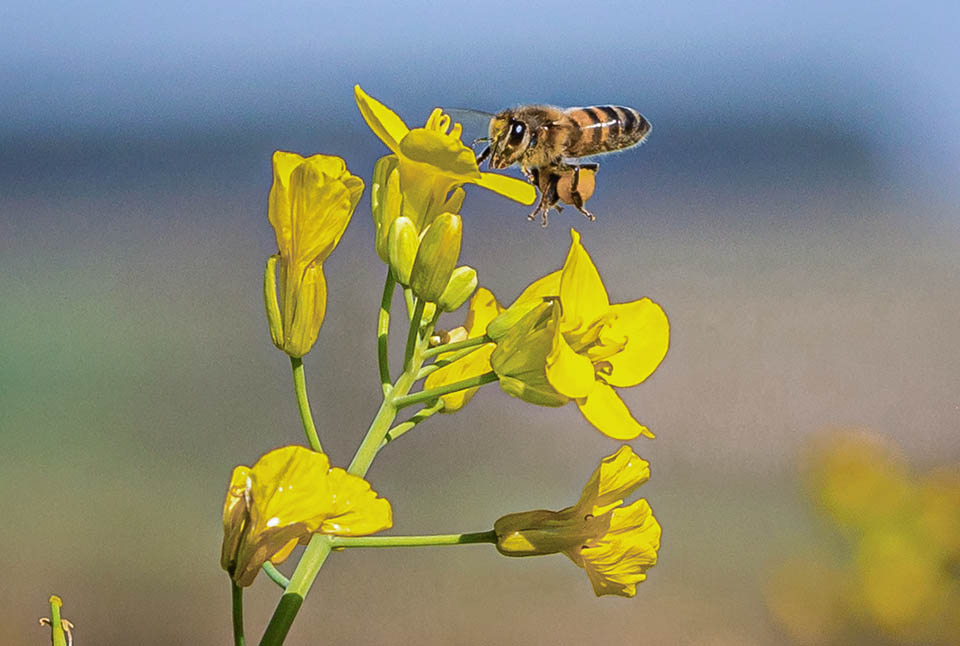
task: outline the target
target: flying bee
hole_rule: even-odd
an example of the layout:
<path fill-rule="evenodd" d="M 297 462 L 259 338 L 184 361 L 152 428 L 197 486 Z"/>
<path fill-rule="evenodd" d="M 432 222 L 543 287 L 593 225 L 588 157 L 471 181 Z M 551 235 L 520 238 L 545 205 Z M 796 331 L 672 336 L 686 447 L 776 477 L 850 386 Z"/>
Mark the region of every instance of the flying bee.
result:
<path fill-rule="evenodd" d="M 578 163 L 579 158 L 627 149 L 643 142 L 651 131 L 651 123 L 637 111 L 629 107 L 603 106 L 563 108 L 541 105 L 529 105 L 500 111 L 490 119 L 487 137 L 478 140 L 489 144 L 477 157 L 478 164 L 487 159 L 491 169 L 500 169 L 517 164 L 531 183 L 540 190 L 540 201 L 529 217 L 533 221 L 539 214 L 542 226 L 547 226 L 548 214 L 552 207 L 561 210 L 560 202 L 574 206 L 592 222 L 596 217 L 583 207 L 594 191 L 598 163 Z"/>

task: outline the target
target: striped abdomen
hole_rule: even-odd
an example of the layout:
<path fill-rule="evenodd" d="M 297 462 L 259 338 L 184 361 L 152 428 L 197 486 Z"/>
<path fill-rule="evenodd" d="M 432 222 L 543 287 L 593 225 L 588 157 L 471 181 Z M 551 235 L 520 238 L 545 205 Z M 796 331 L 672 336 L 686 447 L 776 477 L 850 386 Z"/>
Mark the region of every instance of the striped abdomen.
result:
<path fill-rule="evenodd" d="M 643 141 L 651 130 L 651 125 L 641 114 L 632 108 L 620 106 L 593 106 L 569 108 L 563 112 L 570 118 L 580 132 L 580 137 L 571 137 L 565 154 L 571 157 L 579 157 L 620 150 L 633 146 Z"/>

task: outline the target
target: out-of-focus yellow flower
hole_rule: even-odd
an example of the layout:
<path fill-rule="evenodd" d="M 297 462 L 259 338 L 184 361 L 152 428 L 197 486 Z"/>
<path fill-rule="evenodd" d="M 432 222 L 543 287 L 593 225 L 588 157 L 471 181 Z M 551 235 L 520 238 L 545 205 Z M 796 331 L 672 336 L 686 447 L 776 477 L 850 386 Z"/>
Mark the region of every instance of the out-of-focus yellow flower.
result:
<path fill-rule="evenodd" d="M 495 343 L 488 343 L 474 350 L 464 357 L 440 368 L 428 375 L 423 388 L 429 389 L 475 377 L 490 371 L 490 356 L 495 347 Z M 488 323 L 502 311 L 493 294 L 485 288 L 481 287 L 476 291 L 471 299 L 464 329 L 463 340 L 480 337 L 485 335 Z M 442 412 L 450 414 L 464 407 L 480 387 L 476 387 L 441 396 L 444 406 Z M 455 353 L 444 353 L 437 357 L 438 362 L 449 358 Z"/>
<path fill-rule="evenodd" d="M 807 567 L 790 579 L 782 577 L 771 588 L 770 607 L 800 643 L 848 643 L 852 631 L 885 643 L 953 646 L 960 631 L 960 496 L 960 471 L 955 466 L 941 468 L 918 477 L 912 475 L 896 446 L 878 436 L 862 431 L 835 431 L 819 438 L 804 459 L 811 496 L 847 537 L 852 560 L 825 578 L 820 569 Z M 820 629 L 812 631 L 811 607 L 821 609 Z M 816 631 L 818 639 L 807 639 Z M 811 590 L 817 599 L 809 600 Z"/>
<path fill-rule="evenodd" d="M 401 215 L 408 216 L 420 232 L 440 213 L 458 213 L 464 197 L 462 185 L 469 183 L 478 185 L 525 204 L 532 204 L 536 196 L 534 188 L 528 183 L 511 177 L 479 171 L 473 151 L 461 142 L 462 128 L 438 107 L 433 111 L 422 128 L 409 129 L 402 119 L 391 110 L 356 86 L 355 93 L 357 104 L 367 124 L 394 154 L 380 160 L 375 167 L 372 203 L 374 220 L 377 228 L 377 248 L 381 258 L 387 262 L 386 238 L 393 220 Z"/>
<path fill-rule="evenodd" d="M 510 514 L 499 519 L 494 526 L 498 539 L 497 548 L 505 556 L 530 556 L 562 552 L 587 573 L 596 595 L 635 596 L 636 584 L 646 580 L 646 570 L 655 565 L 660 542 L 661 528 L 644 499 L 623 507 L 623 499 L 649 478 L 649 464 L 637 456 L 628 445 L 623 445 L 617 452 L 603 460 L 586 485 L 578 502 L 574 505 L 558 512 L 539 510 Z"/>
<path fill-rule="evenodd" d="M 647 298 L 624 304 L 610 304 L 605 287 L 594 264 L 580 242 L 579 234 L 571 229 L 572 243 L 563 268 L 532 283 L 505 313 L 491 323 L 490 334 L 499 344 L 490 361 L 500 377 L 501 386 L 510 394 L 541 405 L 560 405 L 574 399 L 585 418 L 600 431 L 616 439 L 632 439 L 640 435 L 653 437 L 652 433 L 634 419 L 614 388 L 635 386 L 650 376 L 666 355 L 669 343 L 669 322 L 661 307 Z"/>
<path fill-rule="evenodd" d="M 279 303 L 276 292 L 266 294 L 273 341 L 277 347 L 293 357 L 301 357 L 309 351 L 315 342 L 324 318 L 326 303 L 326 286 L 322 264 L 337 245 L 352 215 L 363 190 L 363 180 L 350 174 L 343 160 L 337 157 L 321 155 L 304 158 L 294 153 L 276 151 L 273 157 L 274 180 L 269 199 L 269 220 L 275 231 L 279 254 Z M 278 307 L 279 323 L 272 320 L 276 313 L 270 313 Z"/>
<path fill-rule="evenodd" d="M 222 545 L 221 564 L 239 586 L 249 586 L 267 559 L 277 563 L 284 561 L 298 543 L 306 543 L 314 533 L 347 536 L 363 536 L 392 527 L 392 511 L 389 501 L 378 496 L 364 479 L 347 473 L 341 468 L 330 468 L 327 456 L 300 446 L 289 446 L 272 451 L 260 458 L 253 467 L 239 466 L 234 469 L 223 508 L 224 541 Z"/>
<path fill-rule="evenodd" d="M 818 439 L 806 456 L 808 477 L 815 497 L 834 521 L 845 528 L 862 531 L 874 526 L 886 524 L 891 520 L 899 518 L 901 508 L 909 502 L 913 488 L 905 462 L 894 446 L 875 435 L 860 431 L 836 431 Z"/>

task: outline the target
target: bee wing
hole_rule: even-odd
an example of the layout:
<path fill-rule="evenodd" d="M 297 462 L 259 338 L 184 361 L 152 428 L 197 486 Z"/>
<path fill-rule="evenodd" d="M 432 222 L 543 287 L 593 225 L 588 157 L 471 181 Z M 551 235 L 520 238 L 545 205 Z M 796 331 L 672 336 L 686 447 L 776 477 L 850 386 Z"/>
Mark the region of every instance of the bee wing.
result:
<path fill-rule="evenodd" d="M 489 131 L 489 124 L 494 115 L 486 112 L 471 109 L 451 108 L 444 108 L 444 111 L 452 118 L 454 122 L 460 123 L 463 129 L 462 141 L 466 144 L 477 148 L 488 139 Z"/>

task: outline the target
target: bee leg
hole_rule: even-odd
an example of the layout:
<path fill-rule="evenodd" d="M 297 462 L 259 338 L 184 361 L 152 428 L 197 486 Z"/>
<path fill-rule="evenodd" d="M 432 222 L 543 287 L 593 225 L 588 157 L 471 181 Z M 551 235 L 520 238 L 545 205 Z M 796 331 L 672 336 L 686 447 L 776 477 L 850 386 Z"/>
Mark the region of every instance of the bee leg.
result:
<path fill-rule="evenodd" d="M 491 152 L 491 147 L 487 146 L 476 158 L 476 162 L 478 166 L 490 156 Z"/>
<path fill-rule="evenodd" d="M 539 214 L 541 221 L 541 226 L 545 228 L 548 224 L 548 216 L 550 209 L 557 208 L 558 212 L 562 209 L 558 206 L 559 198 L 557 190 L 558 175 L 554 173 L 550 173 L 542 184 L 538 181 L 541 192 L 541 198 L 536 208 L 528 217 L 529 220 L 534 220 Z M 532 174 L 534 173 L 537 180 L 541 179 L 538 169 L 533 169 Z"/>
<path fill-rule="evenodd" d="M 599 168 L 597 164 L 586 164 L 574 167 L 574 173 L 571 186 L 571 196 L 573 200 L 573 204 L 589 221 L 596 221 L 596 216 L 584 208 L 584 202 L 581 195 L 578 190 L 581 167 L 582 168 L 595 171 Z"/>

